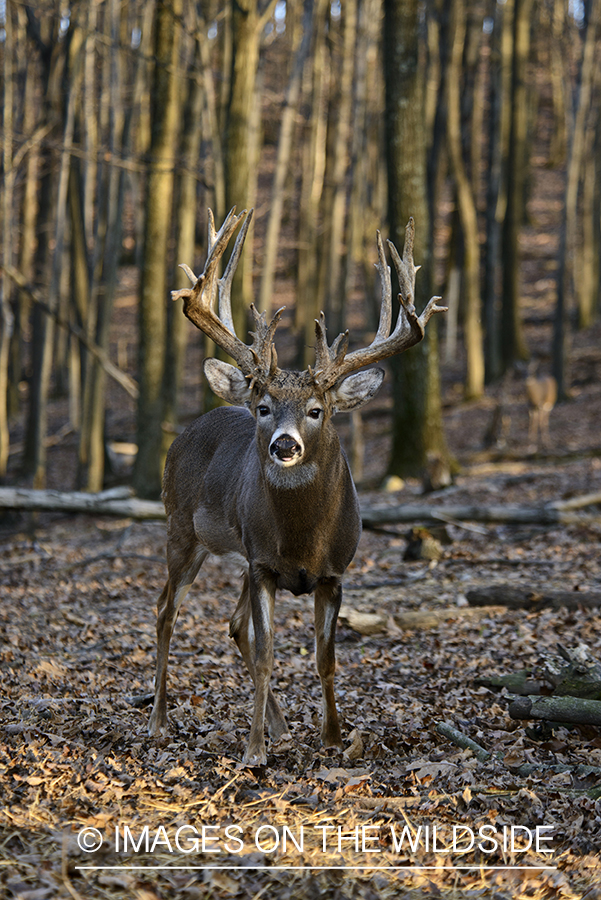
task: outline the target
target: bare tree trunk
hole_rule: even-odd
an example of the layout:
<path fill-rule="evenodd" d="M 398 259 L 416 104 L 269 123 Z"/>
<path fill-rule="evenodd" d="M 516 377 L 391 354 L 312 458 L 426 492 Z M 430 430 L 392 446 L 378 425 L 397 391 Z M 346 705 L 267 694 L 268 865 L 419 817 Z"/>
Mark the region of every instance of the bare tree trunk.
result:
<path fill-rule="evenodd" d="M 151 159 L 147 181 L 145 206 L 146 210 L 143 259 L 139 306 L 139 372 L 140 392 L 137 415 L 137 439 L 138 449 L 133 476 L 135 489 L 140 496 L 150 498 L 160 494 L 162 463 L 163 380 L 165 368 L 165 345 L 168 251 L 168 242 L 171 225 L 175 154 L 177 145 L 180 108 L 177 73 L 180 48 L 180 20 L 182 12 L 182 0 L 173 0 L 170 5 L 157 5 L 154 24 L 154 56 L 155 60 L 151 101 L 151 120 L 152 124 Z"/>
<path fill-rule="evenodd" d="M 273 288 L 275 265 L 284 198 L 284 187 L 289 168 L 295 117 L 296 116 L 304 67 L 310 48 L 312 28 L 313 0 L 304 0 L 304 11 L 300 43 L 296 51 L 282 112 L 269 218 L 267 229 L 258 306 L 259 311 L 269 310 Z"/>
<path fill-rule="evenodd" d="M 200 60 L 201 72 L 195 73 L 191 66 L 188 71 L 188 94 L 183 119 L 181 143 L 181 169 L 176 178 L 176 200 L 174 213 L 176 220 L 176 263 L 185 263 L 194 268 L 196 228 L 198 209 L 198 178 L 200 150 L 202 132 L 198 124 L 201 119 L 204 95 L 203 86 L 207 79 L 202 60 L 201 39 L 195 41 L 194 62 Z M 173 425 L 177 422 L 178 396 L 182 381 L 183 365 L 189 324 L 183 313 L 183 300 L 168 303 L 167 314 L 167 343 L 164 385 L 165 421 Z M 174 288 L 179 289 L 187 286 L 189 282 L 182 269 L 177 267 L 174 276 Z M 164 434 L 164 451 L 170 440 L 170 435 Z"/>
<path fill-rule="evenodd" d="M 510 69 L 511 24 L 513 9 L 509 0 L 503 6 L 493 0 L 491 14 L 494 24 L 491 38 L 489 80 L 488 146 L 486 204 L 486 241 L 484 255 L 483 295 L 485 378 L 489 383 L 499 378 L 503 371 L 501 352 L 500 309 L 501 265 L 501 227 L 506 204 L 505 200 L 504 163 L 507 154 L 508 134 L 508 97 Z"/>
<path fill-rule="evenodd" d="M 23 185 L 20 198 L 14 200 L 20 204 L 18 216 L 20 236 L 17 267 L 32 281 L 34 257 L 36 251 L 35 228 L 38 209 L 38 144 L 44 128 L 36 128 L 37 114 L 35 99 L 37 88 L 38 69 L 29 58 L 26 30 L 26 16 L 24 8 L 17 8 L 15 46 L 22 48 L 17 60 L 20 70 L 16 75 L 23 87 L 21 120 L 18 126 L 22 134 L 28 136 L 15 155 L 13 163 L 16 173 L 18 157 L 25 162 L 21 174 Z M 9 412 L 15 415 L 19 408 L 18 386 L 22 379 L 25 368 L 25 341 L 31 309 L 28 296 L 18 289 L 16 296 L 14 326 L 10 361 Z"/>
<path fill-rule="evenodd" d="M 513 53 L 511 95 L 508 99 L 511 111 L 509 146 L 507 161 L 507 202 L 502 233 L 503 278 L 501 325 L 502 339 L 502 354 L 505 367 L 509 366 L 517 359 L 527 359 L 528 352 L 525 342 L 520 311 L 520 268 L 519 235 L 525 214 L 524 193 L 528 163 L 528 149 L 527 145 L 528 119 L 526 70 L 530 49 L 530 31 L 533 0 L 515 0 L 513 22 Z"/>
<path fill-rule="evenodd" d="M 275 0 L 270 0 L 266 9 L 262 10 L 258 0 L 232 0 L 232 52 L 229 95 L 227 107 L 225 138 L 225 170 L 226 208 L 247 208 L 252 203 L 251 188 L 255 150 L 253 136 L 257 112 L 254 107 L 257 102 L 256 81 L 258 72 L 261 35 L 275 4 Z M 252 257 L 253 236 L 252 227 L 246 241 L 246 252 L 242 254 L 235 276 L 232 291 L 232 309 L 234 325 L 238 334 L 245 335 L 247 331 L 248 310 L 252 300 Z"/>
<path fill-rule="evenodd" d="M 599 260 L 601 253 L 601 245 L 599 240 L 600 226 L 600 200 L 601 186 L 599 182 L 600 172 L 599 156 L 601 151 L 600 132 L 600 122 L 590 128 L 584 161 L 582 200 L 582 244 L 580 250 L 580 261 L 577 268 L 579 275 L 576 285 L 577 292 L 578 322 L 580 328 L 590 327 L 598 314 L 599 308 L 600 273 Z M 595 108 L 595 117 L 599 115 Z"/>
<path fill-rule="evenodd" d="M 13 163 L 13 105 L 14 101 L 13 86 L 13 47 L 12 34 L 13 28 L 11 7 L 7 7 L 4 23 L 5 35 L 3 69 L 3 121 L 2 170 L 4 174 L 4 184 L 0 195 L 2 200 L 2 261 L 4 266 L 12 264 L 12 217 L 14 178 L 15 174 Z M 0 478 L 5 477 L 8 459 L 10 438 L 8 423 L 8 372 L 9 354 L 13 330 L 13 314 L 10 303 L 9 284 L 5 269 L 0 274 Z"/>
<path fill-rule="evenodd" d="M 215 214 L 216 221 L 222 221 L 227 213 L 225 195 L 225 177 L 222 138 L 221 134 L 218 103 L 213 78 L 206 23 L 203 17 L 199 16 L 196 48 L 202 71 L 202 80 L 204 88 L 204 132 L 209 134 L 212 148 L 213 182 L 213 202 L 211 206 Z"/>
<path fill-rule="evenodd" d="M 557 274 L 557 303 L 555 313 L 553 347 L 553 373 L 557 381 L 559 399 L 565 398 L 566 393 L 567 342 L 568 338 L 568 308 L 573 291 L 574 259 L 577 237 L 577 215 L 578 193 L 584 154 L 587 122 L 595 72 L 598 67 L 595 62 L 595 49 L 597 45 L 597 32 L 601 16 L 601 0 L 591 0 L 590 14 L 584 44 L 580 75 L 580 85 L 577 98 L 573 129 L 569 130 L 570 140 L 563 220 L 561 225 L 559 259 Z"/>
<path fill-rule="evenodd" d="M 299 222 L 299 248 L 297 290 L 297 301 L 295 307 L 295 324 L 299 338 L 298 367 L 304 368 L 313 361 L 313 349 L 315 341 L 315 320 L 320 312 L 317 290 L 318 226 L 320 203 L 324 184 L 327 119 L 327 100 L 330 75 L 325 43 L 328 0 L 317 0 L 314 16 L 316 21 L 312 65 L 305 70 L 306 87 L 305 92 L 309 95 L 310 117 L 302 152 L 302 175 Z"/>
<path fill-rule="evenodd" d="M 464 253 L 465 337 L 467 360 L 467 378 L 465 388 L 466 399 L 481 397 L 484 387 L 484 367 L 482 333 L 480 314 L 481 303 L 480 292 L 480 252 L 476 202 L 473 185 L 465 166 L 462 146 L 461 123 L 461 72 L 466 36 L 466 12 L 463 0 L 453 0 L 451 20 L 451 57 L 448 78 L 448 101 L 447 132 L 452 171 L 457 190 L 459 214 L 463 236 Z"/>
<path fill-rule="evenodd" d="M 81 71 L 83 36 L 80 28 L 73 24 L 66 42 L 66 50 L 68 54 L 66 80 L 68 87 L 65 105 L 63 136 L 57 187 L 56 210 L 50 280 L 47 294 L 49 307 L 53 313 L 57 309 L 61 284 L 61 275 L 67 218 L 67 196 L 76 102 L 81 83 Z M 38 344 L 31 389 L 30 404 L 24 459 L 26 470 L 33 475 L 33 483 L 36 488 L 44 487 L 46 475 L 46 456 L 47 406 L 50 387 L 54 333 L 54 319 L 44 314 L 39 318 Z M 52 74 L 47 82 L 52 86 Z"/>
<path fill-rule="evenodd" d="M 322 233 L 318 290 L 319 309 L 325 309 L 329 328 L 334 333 L 339 333 L 343 328 L 343 299 L 341 291 L 341 277 L 347 206 L 347 175 L 349 164 L 349 145 L 352 103 L 352 93 L 357 25 L 357 0 L 348 0 L 342 7 L 342 33 L 341 60 L 336 74 L 337 96 L 337 118 L 335 122 L 331 150 L 331 165 L 327 167 L 323 202 Z"/>
<path fill-rule="evenodd" d="M 569 81 L 567 66 L 567 56 L 565 52 L 566 15 L 567 9 L 564 0 L 554 0 L 551 13 L 550 70 L 553 98 L 554 127 L 549 154 L 549 162 L 551 166 L 560 164 L 565 158 L 567 150 L 567 108 L 566 85 Z"/>
<path fill-rule="evenodd" d="M 426 181 L 426 148 L 424 96 L 425 76 L 419 36 L 418 16 L 420 5 L 418 0 L 384 0 L 384 53 L 386 88 L 386 128 L 390 237 L 400 250 L 403 246 L 404 228 L 411 214 L 416 220 L 415 259 L 423 268 L 416 282 L 416 307 L 421 310 L 429 297 L 432 280 L 431 234 Z M 430 455 L 434 454 L 448 466 L 448 454 L 442 423 L 436 328 L 432 328 L 423 341 L 411 350 L 391 360 L 394 396 L 393 431 L 393 445 L 389 468 L 390 474 L 407 475 L 422 475 Z M 407 152 L 406 134 L 411 134 L 411 152 Z"/>

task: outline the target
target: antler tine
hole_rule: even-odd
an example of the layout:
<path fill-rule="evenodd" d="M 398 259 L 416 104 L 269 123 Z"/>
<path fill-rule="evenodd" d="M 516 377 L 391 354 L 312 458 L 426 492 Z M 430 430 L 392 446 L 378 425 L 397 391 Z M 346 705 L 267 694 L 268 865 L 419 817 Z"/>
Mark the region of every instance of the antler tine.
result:
<path fill-rule="evenodd" d="M 386 259 L 383 241 L 379 229 L 377 232 L 377 243 L 379 260 L 376 267 L 380 274 L 381 288 L 381 301 L 379 325 L 375 340 L 377 340 L 389 337 L 392 317 L 392 298 L 391 271 Z"/>
<path fill-rule="evenodd" d="M 219 294 L 219 318 L 230 331 L 235 332 L 231 307 L 231 288 L 235 272 L 246 236 L 252 220 L 254 211 L 252 208 L 247 215 L 245 210 L 236 220 L 236 225 L 242 216 L 246 216 L 238 235 L 224 275 L 218 280 Z"/>
<path fill-rule="evenodd" d="M 316 324 L 316 369 L 313 375 L 315 381 L 324 389 L 331 387 L 347 375 L 367 365 L 373 364 L 408 349 L 423 339 L 426 325 L 434 313 L 446 311 L 446 307 L 437 306 L 438 297 L 433 297 L 419 317 L 416 313 L 414 304 L 415 276 L 420 267 L 414 265 L 413 252 L 415 231 L 414 220 L 410 217 L 405 233 L 405 243 L 402 259 L 392 242 L 388 243 L 398 276 L 400 291 L 399 295 L 400 307 L 394 331 L 390 333 L 392 321 L 391 298 L 392 293 L 390 269 L 387 263 L 381 235 L 377 233 L 378 259 L 376 267 L 379 271 L 382 289 L 382 295 L 379 326 L 375 338 L 368 347 L 347 354 L 348 334 L 338 336 L 330 348 L 327 343 L 323 312 Z"/>
<path fill-rule="evenodd" d="M 216 231 L 212 210 L 208 210 L 208 254 L 203 273 L 197 278 L 188 265 L 181 266 L 194 286 L 190 288 L 171 292 L 172 299 L 184 298 L 184 313 L 192 322 L 235 360 L 244 374 L 250 379 L 252 387 L 266 383 L 277 372 L 277 356 L 273 342 L 275 331 L 284 308 L 278 310 L 268 326 L 265 314 L 259 314 L 251 304 L 256 329 L 251 346 L 246 344 L 236 336 L 231 307 L 231 289 L 235 272 L 253 215 L 253 209 L 236 215 L 234 207 L 229 213 L 220 229 Z M 219 263 L 232 235 L 242 220 L 242 225 L 223 276 L 217 279 Z M 218 290 L 218 314 L 214 311 L 215 297 Z"/>
<path fill-rule="evenodd" d="M 212 306 L 214 305 L 216 290 L 219 283 L 217 279 L 220 261 L 232 235 L 235 231 L 239 223 L 247 214 L 246 209 L 236 216 L 235 206 L 230 211 L 218 231 L 216 229 L 212 210 L 208 208 L 208 227 L 207 258 L 203 272 L 208 296 Z M 232 326 L 228 325 L 229 329 L 234 332 Z"/>
<path fill-rule="evenodd" d="M 399 284 L 399 298 L 405 308 L 414 308 L 416 272 L 422 267 L 414 265 L 413 252 L 415 230 L 414 225 L 414 220 L 410 217 L 405 233 L 405 241 L 402 259 L 394 244 L 389 240 L 387 241 L 396 270 Z"/>
<path fill-rule="evenodd" d="M 251 311 L 257 331 L 252 332 L 253 342 L 250 348 L 257 368 L 257 374 L 254 379 L 257 384 L 260 377 L 272 377 L 277 368 L 277 353 L 273 341 L 276 329 L 285 307 L 278 309 L 268 326 L 265 312 L 259 313 L 253 304 L 251 304 Z"/>
<path fill-rule="evenodd" d="M 216 232 L 212 210 L 208 215 L 208 254 L 202 274 L 197 279 L 187 264 L 182 267 L 193 284 L 191 288 L 171 292 L 173 301 L 181 297 L 184 302 L 183 310 L 188 319 L 234 359 L 244 373 L 250 376 L 254 373 L 255 366 L 251 349 L 236 336 L 231 313 L 231 300 L 228 295 L 227 303 L 220 301 L 220 312 L 226 307 L 225 319 L 220 318 L 214 311 L 214 300 L 217 287 L 224 283 L 224 294 L 229 292 L 236 264 L 239 258 L 247 228 L 243 228 L 238 238 L 233 252 L 234 260 L 229 262 L 224 279 L 217 280 L 218 269 L 220 261 L 231 237 L 242 219 L 249 220 L 246 210 L 237 216 L 234 208 L 229 213 L 220 229 Z"/>

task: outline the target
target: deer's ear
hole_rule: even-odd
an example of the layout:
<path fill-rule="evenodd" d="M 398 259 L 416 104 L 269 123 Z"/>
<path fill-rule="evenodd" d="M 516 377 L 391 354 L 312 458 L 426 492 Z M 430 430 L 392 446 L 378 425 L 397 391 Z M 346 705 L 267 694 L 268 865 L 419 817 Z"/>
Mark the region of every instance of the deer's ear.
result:
<path fill-rule="evenodd" d="M 216 395 L 234 405 L 244 405 L 250 400 L 251 392 L 247 379 L 241 371 L 235 367 L 218 359 L 210 358 L 204 361 L 204 372 L 211 388 Z"/>
<path fill-rule="evenodd" d="M 334 412 L 348 412 L 358 409 L 374 397 L 381 385 L 384 377 L 384 371 L 378 368 L 366 370 L 350 375 L 331 391 L 334 408 Z"/>

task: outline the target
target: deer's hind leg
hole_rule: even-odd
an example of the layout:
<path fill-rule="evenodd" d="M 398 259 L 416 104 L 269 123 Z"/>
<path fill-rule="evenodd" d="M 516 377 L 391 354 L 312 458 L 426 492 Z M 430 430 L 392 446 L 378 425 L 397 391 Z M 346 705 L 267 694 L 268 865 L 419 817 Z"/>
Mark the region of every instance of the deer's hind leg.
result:
<path fill-rule="evenodd" d="M 230 621 L 230 636 L 234 638 L 254 683 L 256 683 L 255 674 L 255 650 L 254 627 L 252 622 L 248 575 L 245 574 L 242 591 L 239 601 Z M 288 736 L 289 732 L 285 718 L 270 687 L 267 694 L 266 712 L 269 734 L 272 740 L 277 740 L 284 736 Z"/>
<path fill-rule="evenodd" d="M 165 735 L 167 730 L 166 679 L 170 641 L 181 605 L 208 553 L 208 551 L 194 539 L 181 544 L 173 540 L 169 543 L 167 551 L 168 571 L 168 578 L 157 604 L 157 653 L 154 704 L 149 723 L 148 731 L 151 736 Z"/>

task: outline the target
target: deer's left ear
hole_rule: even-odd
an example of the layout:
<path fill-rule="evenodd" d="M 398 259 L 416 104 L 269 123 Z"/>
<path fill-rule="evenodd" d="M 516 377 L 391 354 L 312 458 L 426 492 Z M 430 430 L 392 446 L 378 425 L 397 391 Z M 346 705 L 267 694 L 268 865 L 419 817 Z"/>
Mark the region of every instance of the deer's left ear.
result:
<path fill-rule="evenodd" d="M 348 412 L 358 409 L 374 397 L 381 385 L 384 377 L 384 370 L 376 368 L 363 371 L 350 375 L 346 378 L 331 391 L 334 412 Z"/>

